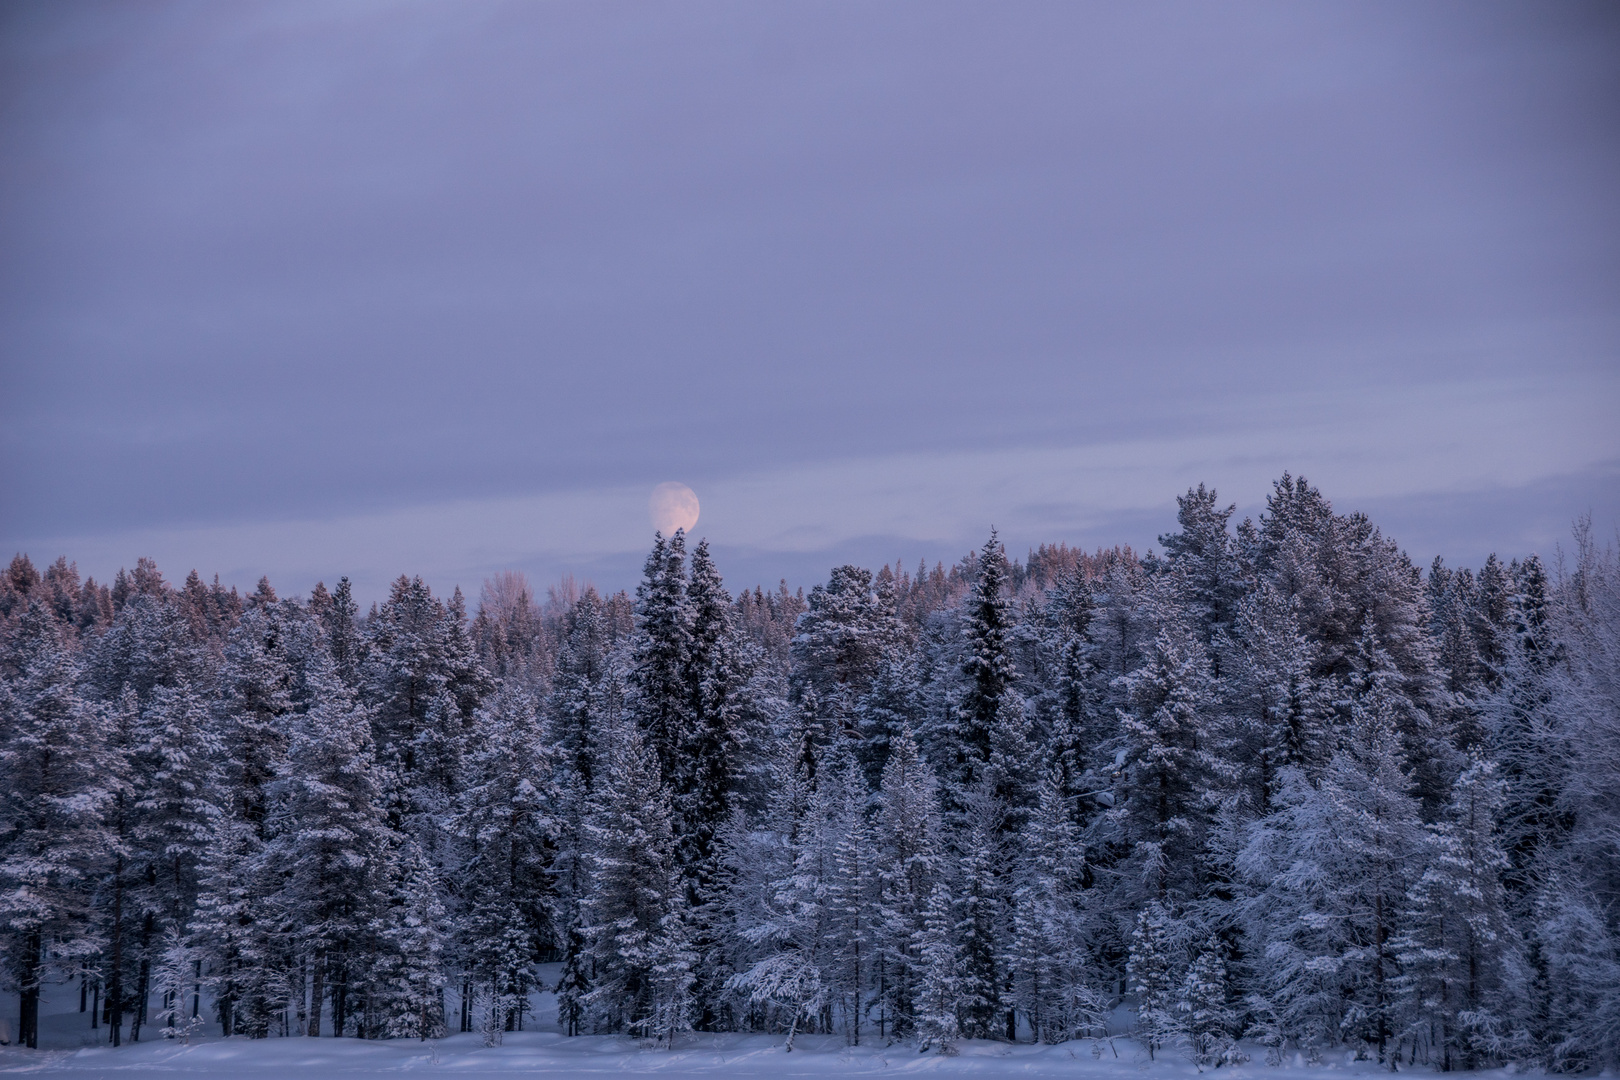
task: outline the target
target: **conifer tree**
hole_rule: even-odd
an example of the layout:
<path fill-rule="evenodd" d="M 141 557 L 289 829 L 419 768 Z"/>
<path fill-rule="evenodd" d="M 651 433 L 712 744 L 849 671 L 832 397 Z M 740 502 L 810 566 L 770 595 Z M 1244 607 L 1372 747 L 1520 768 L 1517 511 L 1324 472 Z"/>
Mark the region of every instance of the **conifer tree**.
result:
<path fill-rule="evenodd" d="M 753 962 L 730 977 L 726 988 L 744 995 L 751 1006 L 772 1006 L 786 1016 L 787 1047 L 790 1051 L 802 1022 L 818 1023 L 829 1005 L 829 994 L 835 975 L 836 928 L 829 900 L 835 874 L 833 851 L 833 808 L 839 805 L 837 773 L 822 768 L 818 781 L 804 760 L 790 750 L 778 767 L 782 779 L 768 815 L 762 872 L 753 875 L 758 894 L 751 903 L 738 904 L 746 913 L 737 930 L 753 950 Z"/>
<path fill-rule="evenodd" d="M 105 792 L 101 817 L 106 845 L 103 874 L 97 892 L 100 902 L 97 920 L 99 935 L 106 941 L 104 963 L 111 1045 L 122 1045 L 126 1010 L 130 1019 L 130 1040 L 138 1042 L 150 959 L 145 953 L 150 931 L 137 896 L 142 859 L 134 836 L 138 823 L 136 807 L 138 793 L 130 775 L 129 759 L 136 745 L 139 703 L 134 687 L 126 686 L 117 700 L 102 708 L 99 736 L 105 750 L 106 774 L 100 779 Z"/>
<path fill-rule="evenodd" d="M 868 992 L 877 960 L 880 925 L 876 838 L 867 813 L 868 794 L 864 777 L 852 755 L 846 751 L 841 757 L 828 809 L 828 880 L 825 891 L 831 940 L 829 991 L 849 1043 L 859 1046 L 862 1020 L 868 1003 Z"/>
<path fill-rule="evenodd" d="M 869 690 L 855 705 L 854 722 L 859 735 L 856 754 L 872 787 L 880 784 L 892 745 L 903 729 L 914 732 L 923 720 L 920 677 L 914 652 L 902 647 L 892 650 L 878 666 Z"/>
<path fill-rule="evenodd" d="M 1248 812 L 1259 817 L 1269 812 L 1279 791 L 1284 768 L 1296 768 L 1312 778 L 1319 777 L 1335 748 L 1332 701 L 1335 695 L 1314 676 L 1315 648 L 1301 629 L 1292 604 L 1267 582 L 1238 604 L 1232 636 L 1222 640 L 1223 672 L 1224 739 L 1217 749 L 1244 796 Z"/>
<path fill-rule="evenodd" d="M 338 676 L 335 663 L 322 651 L 311 657 L 307 678 L 313 690 L 311 708 L 293 725 L 288 752 L 279 778 L 272 784 L 271 837 L 262 856 L 265 871 L 278 886 L 268 905 L 287 919 L 290 949 L 303 959 L 313 979 L 307 1032 L 311 1037 L 320 1035 L 327 986 L 341 980 L 361 947 L 366 925 L 379 916 L 380 899 L 368 894 L 371 874 L 397 840 L 387 823 L 384 800 L 387 781 L 376 763 L 370 715 Z"/>
<path fill-rule="evenodd" d="M 854 731 L 858 701 L 870 691 L 884 661 L 903 641 L 903 631 L 896 611 L 891 578 L 875 581 L 872 572 L 849 564 L 833 568 L 826 585 L 813 588 L 807 599 L 805 612 L 797 624 L 791 647 L 797 693 L 813 689 L 822 712 L 820 717 L 837 731 Z"/>
<path fill-rule="evenodd" d="M 693 732 L 692 697 L 689 681 L 694 614 L 687 593 L 684 532 L 679 531 L 667 540 L 659 534 L 644 566 L 644 579 L 637 589 L 637 632 L 632 651 L 629 707 L 641 731 L 641 736 L 656 765 L 661 782 L 676 792 L 686 788 L 681 751 Z"/>
<path fill-rule="evenodd" d="M 1172 578 L 1172 587 L 1185 620 L 1206 649 L 1221 632 L 1232 625 L 1242 585 L 1227 524 L 1236 506 L 1219 507 L 1216 492 L 1202 484 L 1177 498 L 1179 531 L 1159 537 Z"/>
<path fill-rule="evenodd" d="M 158 687 L 140 714 L 132 759 L 136 792 L 134 837 L 142 862 L 142 905 L 155 915 L 164 930 L 183 932 L 195 907 L 200 865 L 213 838 L 220 815 L 217 762 L 223 750 L 209 717 L 206 697 L 195 685 L 186 682 L 174 687 Z"/>
<path fill-rule="evenodd" d="M 680 1027 L 685 987 L 681 967 L 689 958 L 678 924 L 684 913 L 683 895 L 675 862 L 675 840 L 671 824 L 672 811 L 651 752 L 645 749 L 637 726 L 619 723 L 605 732 L 586 834 L 592 874 L 583 913 L 586 950 L 593 964 L 594 986 L 584 999 L 591 1027 L 597 1031 L 631 1031 L 672 1037 Z"/>
<path fill-rule="evenodd" d="M 963 794 L 979 779 L 983 765 L 990 760 L 993 740 L 1005 697 L 1011 693 L 1018 676 L 1010 654 L 1008 640 L 1012 627 L 1010 610 L 1004 594 L 1007 578 L 1006 556 L 993 531 L 977 559 L 977 578 L 964 612 L 963 629 L 967 650 L 961 669 L 967 683 L 957 709 L 957 758 L 953 772 L 954 791 Z"/>
<path fill-rule="evenodd" d="M 202 955 L 223 1035 L 266 1036 L 269 1030 L 269 1018 L 281 973 L 276 936 L 276 919 L 270 903 L 276 884 L 266 870 L 264 856 L 265 844 L 255 823 L 227 814 L 220 822 L 211 848 L 201 868 L 197 909 L 192 922 L 192 940 Z M 341 1020 L 335 1017 L 334 1028 L 341 1033 Z"/>
<path fill-rule="evenodd" d="M 548 706 L 547 740 L 557 757 L 554 786 L 557 837 L 553 868 L 557 891 L 553 924 L 560 938 L 564 968 L 557 990 L 560 1026 L 566 1035 L 582 1034 L 584 1018 L 583 998 L 590 988 L 580 912 L 589 876 L 584 829 L 594 785 L 594 768 L 598 739 L 622 707 L 623 690 L 620 675 L 609 651 L 611 644 L 601 601 L 594 589 L 588 587 L 569 613 Z"/>
<path fill-rule="evenodd" d="M 1199 894 L 1201 871 L 1199 856 L 1208 828 L 1208 795 L 1220 770 L 1206 726 L 1213 704 L 1206 652 L 1192 635 L 1175 627 L 1165 627 L 1154 641 L 1146 664 L 1124 680 L 1130 708 L 1120 713 L 1119 783 L 1111 816 L 1130 850 L 1131 877 L 1141 884 L 1150 898 L 1190 900 Z"/>
<path fill-rule="evenodd" d="M 958 974 L 958 1012 L 962 1034 L 971 1038 L 995 1038 L 1006 1032 L 1010 1041 L 1014 1014 L 1005 994 L 1010 946 L 1010 882 L 1005 873 L 1007 848 L 1002 838 L 1005 808 L 983 782 L 968 793 L 956 839 L 957 860 L 953 937 L 961 959 Z"/>
<path fill-rule="evenodd" d="M 10 979 L 20 992 L 19 1043 L 30 1048 L 38 1047 L 40 987 L 52 956 L 69 961 L 93 950 L 89 921 L 91 886 L 113 843 L 104 819 L 119 775 L 106 752 L 96 713 L 80 698 L 80 669 L 58 623 L 38 601 L 30 600 L 20 621 L 19 675 L 5 696 L 4 740 L 0 747 L 0 863 L 0 933 L 4 933 Z"/>
<path fill-rule="evenodd" d="M 1434 826 L 1425 860 L 1427 868 L 1408 892 L 1407 930 L 1395 943 L 1402 970 L 1400 982 L 1407 1018 L 1406 1034 L 1415 1055 L 1446 1070 L 1476 1068 L 1498 1056 L 1511 1040 L 1516 1002 L 1524 990 L 1518 935 L 1508 919 L 1500 876 L 1509 863 L 1496 834 L 1496 822 L 1504 796 L 1492 762 L 1477 755 L 1456 782 L 1445 818 Z"/>
<path fill-rule="evenodd" d="M 389 906 L 379 914 L 384 923 L 381 935 L 387 946 L 383 964 L 388 994 L 386 1031 L 394 1037 L 433 1039 L 444 1036 L 443 998 L 447 944 L 445 928 L 446 914 L 440 898 L 443 889 L 433 866 L 414 842 L 407 842 L 389 872 L 395 881 Z"/>
<path fill-rule="evenodd" d="M 1127 970 L 1130 986 L 1136 997 L 1136 1036 L 1153 1059 L 1162 1048 L 1172 1044 L 1184 1034 L 1185 1028 L 1176 1007 L 1182 976 L 1174 939 L 1174 918 L 1159 901 L 1150 901 L 1140 912 L 1132 935 Z"/>
<path fill-rule="evenodd" d="M 1239 1063 L 1247 1059 L 1238 1049 L 1234 1037 L 1238 1016 L 1229 1002 L 1229 979 L 1219 939 L 1206 941 L 1184 977 L 1176 1004 L 1179 1026 L 1184 1033 L 1196 1065 L 1200 1068 Z"/>
<path fill-rule="evenodd" d="M 917 951 L 921 970 L 921 983 L 918 991 L 915 1022 L 921 1052 L 933 1050 L 943 1054 L 954 1054 L 959 1036 L 958 1003 L 960 999 L 959 968 L 956 950 L 951 933 L 953 902 L 948 889 L 943 883 L 937 883 L 931 892 L 918 939 Z"/>
<path fill-rule="evenodd" d="M 192 1035 L 205 1024 L 200 1015 L 200 987 L 196 973 L 201 961 L 196 949 L 189 946 L 180 930 L 172 926 L 164 931 L 159 961 L 154 977 L 155 986 L 162 998 L 162 1006 L 157 1018 L 163 1037 L 189 1043 Z"/>
<path fill-rule="evenodd" d="M 1087 947 L 1088 931 L 1079 901 L 1086 872 L 1086 854 L 1061 791 L 1061 768 L 1054 763 L 1039 783 L 1037 808 L 1026 826 L 1017 870 L 1011 962 L 1016 1003 L 1024 1013 L 1038 1042 L 1059 1043 L 1100 1027 L 1110 1003 L 1100 991 L 1097 974 Z"/>
<path fill-rule="evenodd" d="M 1387 1060 L 1391 1039 L 1398 1034 L 1397 980 L 1400 970 L 1395 941 L 1404 929 L 1405 894 L 1415 878 L 1416 861 L 1424 849 L 1423 830 L 1388 699 L 1376 695 L 1357 703 L 1347 745 L 1335 755 L 1317 787 L 1296 770 L 1287 770 L 1277 813 L 1257 824 L 1238 866 L 1257 890 L 1247 907 L 1251 938 L 1265 962 L 1261 993 L 1265 1006 L 1278 1013 L 1287 1036 L 1314 1053 L 1344 1041 Z"/>
<path fill-rule="evenodd" d="M 397 775 L 404 803 L 392 815 L 391 826 L 414 838 L 431 859 L 439 860 L 457 781 L 462 772 L 462 754 L 475 709 L 489 682 L 466 635 L 460 608 L 437 601 L 422 580 L 402 577 L 394 582 L 389 598 L 366 622 L 364 647 L 366 659 L 361 671 L 363 698 L 372 711 L 379 761 Z"/>
<path fill-rule="evenodd" d="M 556 755 L 545 739 L 544 727 L 527 692 L 514 685 L 500 689 L 476 714 L 461 797 L 462 809 L 451 820 L 449 831 L 461 841 L 456 875 L 462 907 L 460 947 L 469 983 L 482 989 L 492 1008 L 520 1009 L 526 1005 L 542 946 L 556 939 L 552 853 L 559 835 L 553 772 Z M 500 1018 L 505 1029 L 517 1029 L 523 1019 L 521 1011 Z"/>
<path fill-rule="evenodd" d="M 295 692 L 301 658 L 300 628 L 282 605 L 259 605 L 246 612 L 231 633 L 225 647 L 217 722 L 218 742 L 230 750 L 223 763 L 222 785 L 230 814 L 251 826 L 258 841 L 267 839 L 266 821 L 269 811 L 267 787 L 280 772 L 287 747 L 288 718 L 296 708 Z"/>
<path fill-rule="evenodd" d="M 897 1038 L 909 1038 L 917 1029 L 917 1009 L 926 967 L 921 949 L 928 904 L 944 873 L 940 814 L 935 776 L 921 756 L 909 726 L 900 727 L 884 767 L 875 830 L 877 887 L 879 891 L 879 1021 Z"/>

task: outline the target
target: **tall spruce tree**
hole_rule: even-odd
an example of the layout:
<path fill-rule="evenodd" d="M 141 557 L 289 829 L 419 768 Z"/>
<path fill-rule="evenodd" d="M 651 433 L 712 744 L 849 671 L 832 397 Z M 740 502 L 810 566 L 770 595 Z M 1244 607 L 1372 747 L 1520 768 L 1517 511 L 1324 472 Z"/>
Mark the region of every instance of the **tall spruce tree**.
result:
<path fill-rule="evenodd" d="M 95 949 L 89 905 L 96 876 L 105 866 L 113 841 L 105 819 L 120 772 L 109 757 L 97 714 L 80 696 L 80 669 L 62 627 L 37 600 L 29 600 L 19 624 L 18 677 L 0 702 L 6 708 L 0 749 L 0 828 L 0 933 L 4 933 L 10 978 L 20 995 L 19 1043 L 32 1049 L 38 1047 L 40 988 L 52 959 L 71 962 Z"/>
<path fill-rule="evenodd" d="M 683 938 L 684 894 L 677 871 L 671 806 L 652 754 L 644 745 L 637 725 L 620 723 L 605 731 L 597 770 L 598 780 L 585 830 L 592 874 L 583 907 L 584 935 L 594 974 L 594 986 L 584 998 L 589 1027 L 598 1032 L 627 1031 L 653 1036 L 671 1036 L 690 1019 L 683 1015 L 690 976 L 681 969 L 691 961 Z"/>

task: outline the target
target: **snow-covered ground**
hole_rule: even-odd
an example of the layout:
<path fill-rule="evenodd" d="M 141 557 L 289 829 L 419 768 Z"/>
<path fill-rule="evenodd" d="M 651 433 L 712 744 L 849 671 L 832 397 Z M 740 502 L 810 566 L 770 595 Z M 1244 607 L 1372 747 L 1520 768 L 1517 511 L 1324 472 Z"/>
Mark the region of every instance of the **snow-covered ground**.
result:
<path fill-rule="evenodd" d="M 1090 1080 L 1190 1077 L 1197 1071 L 1187 1059 L 1170 1050 L 1151 1063 L 1135 1042 L 1124 1036 L 1101 1042 L 1080 1041 L 1055 1047 L 971 1041 L 960 1044 L 956 1055 L 919 1054 L 913 1046 L 883 1044 L 875 1038 L 860 1047 L 848 1047 L 841 1036 L 798 1036 L 793 1053 L 785 1052 L 781 1035 L 692 1035 L 678 1041 L 675 1049 L 649 1048 L 632 1039 L 604 1036 L 564 1037 L 556 1029 L 554 996 L 536 994 L 532 1030 L 505 1034 L 501 1046 L 485 1047 L 479 1034 L 459 1034 L 435 1041 L 280 1038 L 257 1040 L 220 1038 L 217 1025 L 210 1025 L 188 1045 L 159 1036 L 155 1028 L 147 1028 L 140 1043 L 110 1048 L 106 1028 L 90 1029 L 88 1014 L 78 1012 L 77 987 L 57 986 L 48 990 L 42 1007 L 40 1051 L 0 1046 L 0 1074 L 34 1074 L 71 1080 L 172 1074 L 197 1080 L 268 1080 L 273 1077 L 319 1080 L 394 1075 L 402 1072 L 459 1077 L 543 1075 L 557 1077 L 618 1075 L 713 1076 L 731 1079 L 888 1075 L 1012 1077 L 1086 1077 Z M 1297 1060 L 1278 1068 L 1266 1067 L 1258 1050 L 1255 1063 L 1217 1071 L 1224 1080 L 1317 1080 L 1382 1072 L 1375 1064 L 1338 1059 L 1312 1068 Z M 15 1030 L 16 996 L 3 995 L 0 1005 Z"/>
<path fill-rule="evenodd" d="M 1139 1078 L 1145 1074 L 1166 1077 L 1193 1076 L 1193 1064 L 1171 1053 L 1152 1063 L 1127 1039 L 1114 1040 L 1117 1058 L 1105 1042 L 1099 1058 L 1088 1041 L 1052 1047 L 984 1042 L 965 1042 L 954 1057 L 919 1053 L 906 1046 L 847 1046 L 836 1036 L 801 1036 L 793 1053 L 784 1053 L 780 1036 L 704 1035 L 682 1039 L 673 1050 L 644 1048 L 631 1040 L 612 1037 L 565 1037 L 551 1031 L 508 1034 L 500 1047 L 485 1048 L 477 1035 L 456 1035 L 434 1043 L 321 1039 L 224 1040 L 212 1037 L 190 1046 L 160 1040 L 127 1047 L 27 1052 L 10 1048 L 0 1052 L 0 1073 L 33 1072 L 78 1080 L 159 1072 L 194 1078 L 296 1077 L 300 1080 L 376 1076 L 407 1071 L 461 1077 L 525 1075 L 574 1076 L 637 1074 L 771 1078 L 912 1074 L 934 1076 Z M 1325 1080 L 1325 1073 L 1345 1076 L 1382 1072 L 1372 1062 L 1336 1062 L 1313 1068 L 1297 1064 L 1273 1068 L 1257 1063 L 1218 1070 L 1228 1080 Z"/>

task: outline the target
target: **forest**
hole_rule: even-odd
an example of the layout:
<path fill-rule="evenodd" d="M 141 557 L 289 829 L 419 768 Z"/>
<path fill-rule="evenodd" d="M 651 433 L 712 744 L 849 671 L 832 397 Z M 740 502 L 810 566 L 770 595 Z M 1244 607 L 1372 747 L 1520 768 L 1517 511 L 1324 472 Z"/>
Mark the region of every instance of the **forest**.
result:
<path fill-rule="evenodd" d="M 473 1031 L 490 1046 L 526 1024 L 544 963 L 565 1035 L 617 1033 L 668 1046 L 694 1032 L 814 1033 L 949 1053 L 965 1039 L 1055 1043 L 1103 1036 L 1122 1015 L 1147 1053 L 1187 1053 L 1201 1066 L 1350 1054 L 1395 1068 L 1469 1069 L 1508 1064 L 1574 1072 L 1620 1066 L 1620 556 L 1581 522 L 1560 551 L 1421 568 L 1363 514 L 1341 514 L 1305 479 L 1282 476 L 1257 520 L 1241 520 L 1203 485 L 1178 498 L 1177 525 L 1152 552 L 1045 545 L 1010 560 L 995 535 L 954 566 L 837 567 L 814 589 L 727 589 L 705 541 L 657 536 L 633 596 L 560 582 L 540 596 L 514 572 L 486 581 L 475 608 L 405 575 L 364 612 L 344 579 L 289 598 L 265 579 L 247 596 L 192 572 L 176 586 L 147 558 L 105 585 L 19 554 L 0 576 L 0 951 L 23 1045 L 37 1045 L 41 985 L 68 986 L 108 1042 L 188 1037 L 207 1022 L 227 1036 L 427 1039 Z"/>

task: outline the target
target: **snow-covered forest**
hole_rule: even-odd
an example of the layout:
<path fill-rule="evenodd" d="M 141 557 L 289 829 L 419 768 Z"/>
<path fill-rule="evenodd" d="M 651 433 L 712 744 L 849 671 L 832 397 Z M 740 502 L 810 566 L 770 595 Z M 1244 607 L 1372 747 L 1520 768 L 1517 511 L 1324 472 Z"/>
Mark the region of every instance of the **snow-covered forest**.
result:
<path fill-rule="evenodd" d="M 634 596 L 558 584 L 540 598 L 515 574 L 487 581 L 475 608 L 404 576 L 365 613 L 343 580 L 303 597 L 279 596 L 268 580 L 246 597 L 192 573 L 175 586 L 147 559 L 106 586 L 19 555 L 0 578 L 0 940 L 19 1042 L 36 1044 L 41 985 L 78 995 L 84 1023 L 111 1042 L 183 1037 L 208 1022 L 227 1035 L 414 1039 L 523 1030 L 543 964 L 564 1035 L 622 1033 L 670 1046 L 690 1031 L 803 1034 L 947 1052 L 963 1039 L 1055 1043 L 1095 1036 L 1126 1009 L 1141 1047 L 1190 1055 L 1202 1065 L 1351 1053 L 1383 1064 L 1458 1069 L 1514 1062 L 1570 1072 L 1620 1063 L 1620 561 L 1579 526 L 1565 552 L 1421 570 L 1365 516 L 1338 514 L 1305 480 L 1282 477 L 1259 520 L 1241 522 L 1202 486 L 1179 499 L 1178 526 L 1153 553 L 1044 546 L 1010 561 L 994 537 L 954 567 L 838 567 L 810 593 L 755 588 L 731 595 L 704 542 L 657 538 Z"/>

